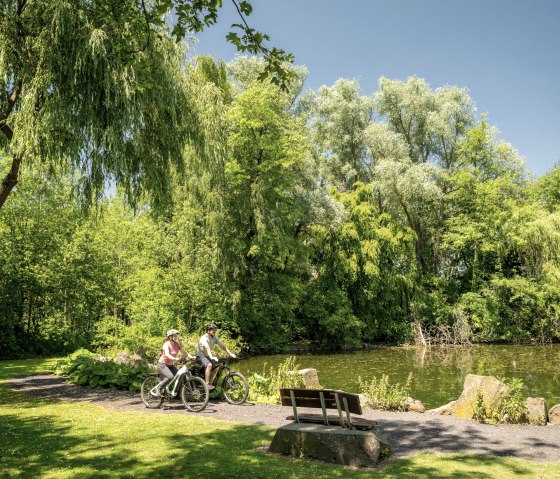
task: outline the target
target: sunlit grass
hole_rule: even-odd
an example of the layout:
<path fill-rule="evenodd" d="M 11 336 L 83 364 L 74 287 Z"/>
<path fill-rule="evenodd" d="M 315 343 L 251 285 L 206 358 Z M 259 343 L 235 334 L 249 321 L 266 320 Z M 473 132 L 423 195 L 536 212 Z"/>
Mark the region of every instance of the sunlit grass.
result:
<path fill-rule="evenodd" d="M 133 478 L 139 479 L 230 478 L 245 477 L 253 479 L 262 478 L 415 478 L 560 478 L 560 465 L 481 456 L 419 454 L 407 459 L 390 462 L 382 470 L 363 471 L 303 460 L 293 460 L 264 453 L 255 449 L 268 445 L 275 429 L 183 415 L 143 412 L 115 412 L 90 403 L 72 402 L 49 402 L 14 392 L 4 384 L 0 384 L 0 478 L 60 479 L 65 478 Z M 0 362 L 0 376 L 1 380 L 27 373 L 46 372 L 54 361 L 33 361 Z"/>

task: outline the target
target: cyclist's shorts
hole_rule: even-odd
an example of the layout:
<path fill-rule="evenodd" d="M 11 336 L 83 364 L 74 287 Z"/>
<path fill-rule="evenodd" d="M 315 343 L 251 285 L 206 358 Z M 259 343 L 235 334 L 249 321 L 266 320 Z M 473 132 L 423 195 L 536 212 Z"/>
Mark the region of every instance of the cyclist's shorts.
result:
<path fill-rule="evenodd" d="M 205 367 L 209 364 L 211 363 L 212 364 L 212 368 L 214 368 L 217 366 L 217 362 L 213 359 L 208 358 L 210 357 L 205 356 L 201 356 L 197 355 L 196 358 L 197 361 Z"/>

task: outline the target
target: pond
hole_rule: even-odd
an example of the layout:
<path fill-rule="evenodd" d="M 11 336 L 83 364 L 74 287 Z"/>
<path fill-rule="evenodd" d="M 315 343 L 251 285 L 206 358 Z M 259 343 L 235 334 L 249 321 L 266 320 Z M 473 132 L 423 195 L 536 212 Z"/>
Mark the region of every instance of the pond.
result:
<path fill-rule="evenodd" d="M 314 354 L 296 355 L 296 363 L 301 368 L 317 368 L 321 386 L 353 392 L 359 392 L 358 376 L 367 381 L 384 374 L 388 375 L 391 383 L 397 382 L 404 384 L 409 373 L 413 372 L 412 396 L 422 401 L 427 408 L 438 407 L 458 398 L 461 393 L 464 379 L 467 374 L 491 375 L 502 379 L 520 378 L 525 384 L 525 396 L 544 397 L 550 406 L 560 403 L 560 344 L 548 345 L 482 345 L 447 347 L 380 347 L 368 350 L 333 354 Z M 290 356 L 287 355 L 253 357 L 242 361 L 236 365 L 243 374 L 262 373 L 265 366 L 275 368 Z"/>

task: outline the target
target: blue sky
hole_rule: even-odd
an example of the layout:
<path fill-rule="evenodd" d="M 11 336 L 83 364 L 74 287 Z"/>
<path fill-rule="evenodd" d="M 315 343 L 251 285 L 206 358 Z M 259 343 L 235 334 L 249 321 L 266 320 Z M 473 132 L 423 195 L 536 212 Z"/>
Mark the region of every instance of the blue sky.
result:
<path fill-rule="evenodd" d="M 307 88 L 315 89 L 322 85 L 331 85 L 340 77 L 358 79 L 364 94 L 376 92 L 379 76 L 404 80 L 413 74 L 426 79 L 434 89 L 445 84 L 468 88 L 480 114 L 488 111 L 489 122 L 501 131 L 501 138 L 511 143 L 526 160 L 527 167 L 537 175 L 541 175 L 553 167 L 560 157 L 560 0 L 279 0 L 252 0 L 254 11 L 248 20 L 252 27 L 271 36 L 271 44 L 295 54 L 295 64 L 306 65 L 309 70 Z M 236 50 L 224 40 L 230 25 L 239 21 L 231 1 L 225 0 L 219 23 L 198 36 L 199 42 L 194 48 L 195 54 L 210 54 L 228 61 L 235 57 Z"/>

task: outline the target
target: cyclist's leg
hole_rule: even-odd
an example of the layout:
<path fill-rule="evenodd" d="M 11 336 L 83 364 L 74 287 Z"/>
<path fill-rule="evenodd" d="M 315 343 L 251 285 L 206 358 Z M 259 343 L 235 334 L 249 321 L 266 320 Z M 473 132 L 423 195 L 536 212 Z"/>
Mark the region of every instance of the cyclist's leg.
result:
<path fill-rule="evenodd" d="M 205 370 L 205 381 L 207 385 L 211 388 L 210 381 L 210 377 L 211 375 L 212 369 L 216 367 L 216 362 L 213 360 L 206 356 L 196 356 L 197 360 L 201 363 Z"/>
<path fill-rule="evenodd" d="M 162 381 L 154 388 L 156 395 L 159 395 L 162 388 L 164 388 L 173 378 L 177 370 L 173 365 L 169 366 L 163 363 L 158 362 L 157 367 L 158 372 L 164 377 Z M 171 368 L 175 369 L 174 372 Z"/>

